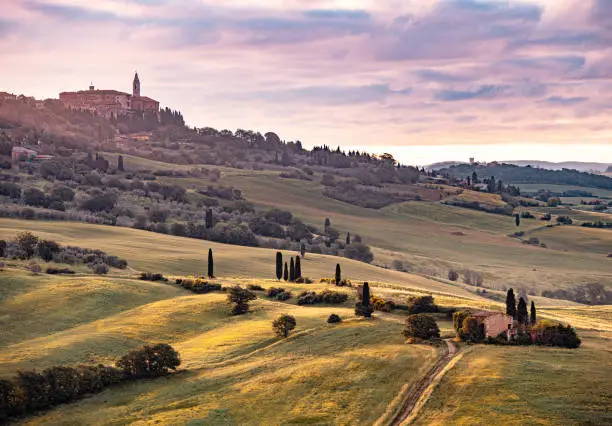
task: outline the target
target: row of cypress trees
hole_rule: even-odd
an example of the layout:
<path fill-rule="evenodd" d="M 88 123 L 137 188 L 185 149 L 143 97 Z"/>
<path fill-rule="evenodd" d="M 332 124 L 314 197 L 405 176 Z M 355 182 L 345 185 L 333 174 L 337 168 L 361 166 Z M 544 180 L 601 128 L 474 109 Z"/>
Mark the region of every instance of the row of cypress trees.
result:
<path fill-rule="evenodd" d="M 294 258 L 290 256 L 290 260 L 289 264 L 285 261 L 283 265 L 283 257 L 281 252 L 276 252 L 276 276 L 278 280 L 285 279 L 283 280 L 293 282 L 302 277 L 301 264 L 300 256 L 299 255 Z"/>
<path fill-rule="evenodd" d="M 519 324 L 527 325 L 529 323 L 535 325 L 537 321 L 537 315 L 534 301 L 531 301 L 530 313 L 527 312 L 527 304 L 523 297 L 520 297 L 517 305 L 515 294 L 511 287 L 507 292 L 506 301 L 506 314 L 517 320 Z"/>

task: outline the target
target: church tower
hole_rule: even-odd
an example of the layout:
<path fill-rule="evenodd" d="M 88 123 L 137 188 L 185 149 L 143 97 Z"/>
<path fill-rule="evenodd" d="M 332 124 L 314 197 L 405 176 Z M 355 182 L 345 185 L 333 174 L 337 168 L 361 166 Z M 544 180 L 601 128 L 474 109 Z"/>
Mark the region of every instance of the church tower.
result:
<path fill-rule="evenodd" d="M 132 93 L 134 97 L 139 97 L 140 95 L 140 83 L 139 78 L 137 73 L 136 71 L 135 76 L 133 82 L 133 93 Z"/>

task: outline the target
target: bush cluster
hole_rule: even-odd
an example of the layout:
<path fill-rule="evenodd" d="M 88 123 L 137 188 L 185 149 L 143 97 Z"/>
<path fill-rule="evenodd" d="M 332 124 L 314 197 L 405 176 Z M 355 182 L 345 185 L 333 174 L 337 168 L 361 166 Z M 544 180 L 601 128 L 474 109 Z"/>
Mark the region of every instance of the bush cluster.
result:
<path fill-rule="evenodd" d="M 283 288 L 277 287 L 271 287 L 267 289 L 266 295 L 269 297 L 276 300 L 283 301 L 289 300 L 292 296 L 291 292 Z"/>
<path fill-rule="evenodd" d="M 395 309 L 405 310 L 409 314 L 435 313 L 440 311 L 439 307 L 435 304 L 433 296 L 411 296 L 408 300 L 406 304 L 396 304 Z"/>
<path fill-rule="evenodd" d="M 256 299 L 258 297 L 252 291 L 243 288 L 239 286 L 235 286 L 228 289 L 228 293 L 227 300 L 231 307 L 230 315 L 237 315 L 246 314 L 249 309 L 249 302 Z"/>
<path fill-rule="evenodd" d="M 305 291 L 300 294 L 297 301 L 298 305 L 328 304 L 340 304 L 345 303 L 348 299 L 348 295 L 345 293 L 328 290 L 327 289 L 320 292 L 320 293 Z"/>
<path fill-rule="evenodd" d="M 14 378 L 7 380 L 0 380 L 0 423 L 12 417 L 27 414 L 46 409 L 80 399 L 89 394 L 97 393 L 108 387 L 124 381 L 128 381 L 144 378 L 153 378 L 168 374 L 170 370 L 175 370 L 180 364 L 179 354 L 168 344 L 158 344 L 153 346 L 146 346 L 128 353 L 117 362 L 115 367 L 107 366 L 100 364 L 96 366 L 81 365 L 76 367 L 56 366 L 48 368 L 39 373 L 35 371 L 20 371 Z"/>
<path fill-rule="evenodd" d="M 377 311 L 386 312 L 390 312 L 396 308 L 396 306 L 394 302 L 390 300 L 389 301 L 385 301 L 385 300 L 377 296 L 372 295 L 370 298 L 370 304 L 376 312 Z"/>
<path fill-rule="evenodd" d="M 185 279 L 179 278 L 175 281 L 177 285 L 179 285 L 185 289 L 193 292 L 197 294 L 205 294 L 214 291 L 221 291 L 222 289 L 221 284 L 215 283 L 210 283 L 207 281 L 199 278 L 193 279 Z"/>
<path fill-rule="evenodd" d="M 253 284 L 248 284 L 247 287 L 248 290 L 255 291 L 265 291 L 265 289 L 259 285 Z"/>
<path fill-rule="evenodd" d="M 75 271 L 68 268 L 60 268 L 48 267 L 45 272 L 48 274 L 64 274 L 68 275 L 75 274 Z"/>
<path fill-rule="evenodd" d="M 139 277 L 140 280 L 151 281 L 159 281 L 166 282 L 169 280 L 163 276 L 164 275 L 160 273 L 142 272 L 141 273 Z"/>
<path fill-rule="evenodd" d="M 332 324 L 335 323 L 339 323 L 342 321 L 341 317 L 336 314 L 333 314 L 333 313 L 328 317 L 327 322 L 328 323 Z"/>
<path fill-rule="evenodd" d="M 428 315 L 424 314 L 414 314 L 408 316 L 406 320 L 406 326 L 403 332 L 404 336 L 410 339 L 419 339 L 428 340 L 432 338 L 440 338 L 440 331 L 435 319 Z"/>

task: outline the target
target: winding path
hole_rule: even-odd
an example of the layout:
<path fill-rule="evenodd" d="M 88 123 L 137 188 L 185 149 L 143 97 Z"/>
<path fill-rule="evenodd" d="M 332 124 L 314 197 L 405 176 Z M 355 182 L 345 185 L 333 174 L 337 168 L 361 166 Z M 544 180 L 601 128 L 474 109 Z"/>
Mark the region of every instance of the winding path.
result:
<path fill-rule="evenodd" d="M 456 357 L 458 353 L 458 349 L 451 339 L 445 339 L 446 347 L 443 354 L 423 378 L 410 387 L 404 387 L 394 401 L 398 401 L 397 406 L 394 410 L 393 414 L 386 413 L 377 423 L 377 425 L 397 425 L 408 424 L 415 418 L 418 411 L 425 403 L 431 394 L 433 387 L 433 383 L 437 380 L 439 381 L 446 372 L 448 366 Z"/>

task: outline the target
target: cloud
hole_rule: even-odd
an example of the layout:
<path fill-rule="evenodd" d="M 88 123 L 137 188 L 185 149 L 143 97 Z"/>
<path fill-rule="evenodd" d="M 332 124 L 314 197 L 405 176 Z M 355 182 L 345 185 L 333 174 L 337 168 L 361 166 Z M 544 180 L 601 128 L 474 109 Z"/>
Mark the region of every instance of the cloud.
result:
<path fill-rule="evenodd" d="M 505 86 L 485 85 L 473 90 L 460 91 L 454 90 L 440 90 L 435 93 L 435 99 L 441 101 L 449 102 L 450 101 L 460 101 L 480 99 L 491 99 L 500 97 L 509 91 L 509 86 Z"/>
<path fill-rule="evenodd" d="M 583 103 L 589 101 L 589 97 L 570 97 L 552 96 L 544 100 L 545 103 L 556 105 L 568 106 L 572 106 Z"/>
<path fill-rule="evenodd" d="M 118 19 L 120 17 L 110 12 L 92 10 L 84 7 L 49 3 L 31 0 L 23 3 L 24 6 L 27 10 L 49 16 L 69 21 L 105 21 Z"/>

